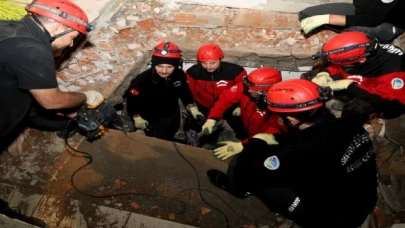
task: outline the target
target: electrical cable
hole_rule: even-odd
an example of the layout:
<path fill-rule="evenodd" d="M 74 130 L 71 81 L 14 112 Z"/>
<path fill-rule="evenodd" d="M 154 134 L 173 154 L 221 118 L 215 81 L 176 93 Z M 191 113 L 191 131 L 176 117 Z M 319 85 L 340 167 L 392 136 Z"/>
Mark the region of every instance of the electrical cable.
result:
<path fill-rule="evenodd" d="M 201 200 L 209 206 L 220 213 L 225 218 L 226 226 L 227 228 L 231 227 L 230 226 L 229 220 L 225 213 L 218 208 L 209 203 L 203 196 L 202 191 L 208 192 L 216 197 L 225 204 L 226 207 L 230 208 L 231 211 L 244 220 L 251 221 L 252 220 L 238 214 L 225 200 L 215 193 L 208 189 L 201 188 L 200 178 L 197 170 L 192 163 L 186 159 L 181 153 L 178 147 L 176 142 L 173 142 L 174 147 L 179 156 L 191 166 L 196 175 L 197 179 L 197 188 L 191 188 L 183 190 L 178 193 L 173 197 L 165 196 L 157 194 L 141 193 L 126 192 L 110 194 L 100 195 L 95 195 L 87 193 L 79 189 L 74 182 L 74 178 L 76 174 L 89 165 L 93 162 L 93 157 L 89 153 L 75 149 L 68 142 L 68 133 L 72 124 L 71 124 L 73 120 L 70 120 L 67 125 L 67 129 L 65 137 L 64 136 L 65 144 L 73 151 L 68 151 L 71 155 L 76 157 L 88 159 L 87 163 L 83 165 L 73 172 L 70 179 L 73 187 L 79 193 L 92 198 L 106 198 L 122 196 L 126 195 L 137 196 L 147 196 L 164 198 L 169 199 L 167 207 L 168 211 L 177 214 L 183 214 L 186 210 L 186 205 L 183 201 L 178 199 L 178 196 L 188 191 L 198 190 Z M 174 200 L 179 202 L 183 209 L 177 212 L 170 208 L 170 203 Z M 141 143 L 147 145 L 149 145 L 139 140 L 137 140 L 129 136 L 122 125 L 121 131 L 130 139 Z M 73 153 L 75 152 L 82 154 L 81 156 Z"/>

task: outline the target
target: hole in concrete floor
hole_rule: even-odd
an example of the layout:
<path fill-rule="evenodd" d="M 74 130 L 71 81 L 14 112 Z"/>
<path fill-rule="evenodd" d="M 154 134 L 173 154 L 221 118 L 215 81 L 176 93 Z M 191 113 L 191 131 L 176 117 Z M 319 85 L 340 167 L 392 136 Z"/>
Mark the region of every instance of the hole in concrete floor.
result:
<path fill-rule="evenodd" d="M 114 106 L 118 111 L 118 113 L 123 120 L 123 129 L 127 132 L 134 132 L 135 130 L 132 118 L 130 118 L 126 111 L 126 105 L 125 101 Z M 235 134 L 230 126 L 225 121 L 224 126 L 219 136 L 219 140 L 224 141 L 239 141 L 235 136 Z M 308 70 L 310 70 L 312 66 L 306 67 L 300 67 L 300 71 L 281 71 L 283 79 L 284 80 L 288 79 L 299 78 L 301 74 Z M 175 141 L 182 143 L 186 143 L 186 135 L 184 129 L 184 118 L 182 114 L 180 127 L 175 135 Z M 180 109 L 181 113 L 186 113 L 187 111 L 179 98 Z M 182 66 L 185 71 L 196 63 L 186 63 Z M 248 67 L 244 67 L 248 74 L 257 68 Z M 135 131 L 141 134 L 146 134 L 141 130 Z M 207 148 L 211 148 L 215 145 L 206 145 Z"/>

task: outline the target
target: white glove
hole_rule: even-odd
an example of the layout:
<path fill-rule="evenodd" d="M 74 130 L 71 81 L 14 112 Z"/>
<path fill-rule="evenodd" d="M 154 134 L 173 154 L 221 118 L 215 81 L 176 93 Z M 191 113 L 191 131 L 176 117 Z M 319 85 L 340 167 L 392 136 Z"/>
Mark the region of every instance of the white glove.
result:
<path fill-rule="evenodd" d="M 204 117 L 204 115 L 200 112 L 196 106 L 189 108 L 190 111 L 194 119 L 195 119 L 199 118 L 196 116 L 200 116 Z"/>
<path fill-rule="evenodd" d="M 134 119 L 134 123 L 135 127 L 143 130 L 146 129 L 149 124 L 147 120 L 144 119 L 140 116 L 132 118 Z"/>
<path fill-rule="evenodd" d="M 321 72 L 317 74 L 312 80 L 312 82 L 316 83 L 317 85 L 325 87 L 325 85 L 326 87 L 328 82 L 332 82 L 333 80 L 330 76 L 330 74 L 326 72 Z"/>
<path fill-rule="evenodd" d="M 321 26 L 325 24 L 329 24 L 330 22 L 330 14 L 326 14 L 324 15 L 319 15 L 306 18 L 301 21 L 301 27 L 305 34 L 307 34 L 316 28 Z"/>
<path fill-rule="evenodd" d="M 225 160 L 243 151 L 243 146 L 241 142 L 224 141 L 217 143 L 220 145 L 224 145 L 224 146 L 217 148 L 213 151 L 213 155 L 222 160 Z"/>
<path fill-rule="evenodd" d="M 344 90 L 348 88 L 350 84 L 351 84 L 355 81 L 348 79 L 342 79 L 344 80 L 340 80 L 329 82 L 325 85 L 333 90 L 331 91 L 337 91 Z"/>
<path fill-rule="evenodd" d="M 103 95 L 102 94 L 98 92 L 93 90 L 91 90 L 83 92 L 86 96 L 87 97 L 86 102 L 89 108 L 95 108 L 101 104 L 104 100 L 105 99 Z"/>
<path fill-rule="evenodd" d="M 260 133 L 255 135 L 251 138 L 256 138 L 260 139 L 264 141 L 269 145 L 275 145 L 279 144 L 275 139 L 274 135 L 265 133 Z"/>
<path fill-rule="evenodd" d="M 240 107 L 238 107 L 234 109 L 232 113 L 234 117 L 235 116 L 241 116 L 241 111 Z"/>
<path fill-rule="evenodd" d="M 210 134 L 213 132 L 215 125 L 217 121 L 213 119 L 207 119 L 203 126 L 202 127 L 203 132 L 206 128 L 208 130 L 207 134 L 209 135 Z"/>

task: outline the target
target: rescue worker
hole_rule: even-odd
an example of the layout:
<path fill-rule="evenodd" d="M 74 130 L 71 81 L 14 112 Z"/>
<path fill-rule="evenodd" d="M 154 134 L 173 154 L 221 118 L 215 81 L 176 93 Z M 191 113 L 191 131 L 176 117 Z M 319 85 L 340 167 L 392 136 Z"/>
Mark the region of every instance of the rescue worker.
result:
<path fill-rule="evenodd" d="M 335 95 L 344 95 L 343 101 L 348 103 L 344 106 L 342 115 L 349 115 L 352 113 L 363 114 L 367 116 L 374 113 L 382 113 L 384 118 L 394 118 L 399 116 L 405 112 L 405 89 L 404 85 L 405 75 L 405 56 L 403 50 L 396 46 L 389 44 L 381 44 L 375 39 L 369 37 L 365 34 L 360 32 L 351 31 L 338 34 L 327 41 L 317 56 L 331 63 L 317 74 L 317 76 L 311 80 L 321 86 L 325 86 L 329 87 L 333 90 Z"/>
<path fill-rule="evenodd" d="M 72 92 L 63 92 L 59 90 L 55 74 L 55 65 L 53 53 L 73 45 L 73 41 L 80 33 L 85 34 L 95 28 L 88 23 L 87 14 L 78 6 L 67 0 L 38 0 L 26 6 L 28 15 L 19 21 L 0 21 L 0 48 L 1 52 L 0 63 L 0 74 L 2 79 L 0 83 L 0 103 L 2 107 L 0 114 L 0 151 L 3 151 L 24 128 L 28 126 L 48 130 L 64 132 L 71 117 L 75 115 L 74 111 L 79 106 L 86 103 L 95 108 L 104 101 L 103 95 L 95 91 L 87 91 L 82 93 Z M 67 116 L 58 116 L 57 112 L 69 110 L 74 110 Z"/>
<path fill-rule="evenodd" d="M 153 50 L 151 61 L 151 68 L 138 75 L 132 80 L 126 96 L 128 114 L 133 117 L 135 128 L 145 130 L 147 135 L 153 136 L 157 138 L 168 140 L 172 140 L 180 125 L 180 109 L 178 99 L 179 97 L 185 106 L 187 106 L 193 117 L 196 118 L 203 115 L 194 104 L 194 100 L 191 92 L 188 86 L 185 73 L 182 68 L 182 64 L 181 51 L 177 45 L 171 42 L 162 42 L 156 46 Z M 152 132 L 150 135 L 148 132 Z"/>
<path fill-rule="evenodd" d="M 343 30 L 360 31 L 365 33 L 372 37 L 376 38 L 382 43 L 390 43 L 405 31 L 405 14 L 402 13 L 405 11 L 405 2 L 401 0 L 354 0 L 353 4 L 349 3 L 331 3 L 310 7 L 303 10 L 299 13 L 299 18 L 301 22 L 301 27 L 306 34 L 323 25 L 332 30 L 339 33 Z"/>
<path fill-rule="evenodd" d="M 289 128 L 287 133 L 275 136 L 270 134 L 262 133 L 253 136 L 244 147 L 243 151 L 230 162 L 235 164 L 228 168 L 228 175 L 218 170 L 210 170 L 206 173 L 212 183 L 236 196 L 243 198 L 251 194 L 256 196 L 275 213 L 279 213 L 302 227 L 321 228 L 355 228 L 359 227 L 373 210 L 377 201 L 377 171 L 372 142 L 357 116 L 352 116 L 336 118 L 326 109 L 324 102 L 329 99 L 330 95 L 317 85 L 309 81 L 301 79 L 291 79 L 276 84 L 270 88 L 267 94 L 267 101 L 269 110 L 280 115 Z"/>
<path fill-rule="evenodd" d="M 211 133 L 217 121 L 222 118 L 222 116 L 227 109 L 235 104 L 238 104 L 241 111 L 241 116 L 245 133 L 245 138 L 240 142 L 225 141 L 218 143 L 223 146 L 214 150 L 214 155 L 223 160 L 241 152 L 243 148 L 243 144 L 247 142 L 249 137 L 251 137 L 259 133 L 278 134 L 286 130 L 285 126 L 281 123 L 278 115 L 268 111 L 265 97 L 267 92 L 272 85 L 281 81 L 282 77 L 280 71 L 269 67 L 264 68 L 260 68 L 253 71 L 247 76 L 243 77 L 243 81 L 235 85 L 222 93 L 219 99 L 211 109 L 206 122 L 203 126 L 203 129 L 207 128 Z"/>
<path fill-rule="evenodd" d="M 217 44 L 209 43 L 201 46 L 197 52 L 197 59 L 198 63 L 189 68 L 186 72 L 189 85 L 199 110 L 203 113 L 205 118 L 206 118 L 214 104 L 218 99 L 222 92 L 242 81 L 242 77 L 247 75 L 246 69 L 236 64 L 225 62 L 223 60 L 224 54 L 221 48 Z M 241 120 L 239 116 L 240 112 L 239 108 L 235 105 L 227 110 L 224 115 L 224 118 L 233 129 L 238 138 L 242 137 L 243 133 Z M 220 135 L 214 135 L 205 140 L 212 141 Z"/>
<path fill-rule="evenodd" d="M 56 116 L 57 111 L 64 109 L 76 109 L 84 103 L 95 108 L 104 101 L 103 95 L 95 91 L 87 91 L 82 93 L 74 92 L 63 92 L 59 90 L 55 74 L 54 52 L 73 45 L 74 40 L 80 33 L 85 34 L 95 28 L 89 24 L 86 13 L 74 3 L 66 0 L 37 0 L 25 6 L 29 15 L 18 21 L 0 21 L 0 101 L 1 106 L 0 117 L 0 151 L 4 150 L 26 125 L 33 125 L 51 130 L 64 130 L 70 118 Z M 0 213 L 15 219 L 19 219 L 32 224 L 43 227 L 44 223 L 34 218 L 25 216 L 12 210 L 5 201 L 0 200 Z M 37 110 L 32 110 L 34 105 Z M 70 117 L 75 116 L 72 112 Z"/>

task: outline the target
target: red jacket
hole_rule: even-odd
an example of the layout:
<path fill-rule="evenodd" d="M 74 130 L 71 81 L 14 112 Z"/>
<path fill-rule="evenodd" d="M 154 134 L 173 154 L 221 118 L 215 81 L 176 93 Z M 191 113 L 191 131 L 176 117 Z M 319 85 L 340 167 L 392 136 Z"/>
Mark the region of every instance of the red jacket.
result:
<path fill-rule="evenodd" d="M 214 105 L 211 110 L 208 116 L 209 119 L 221 119 L 225 111 L 234 104 L 238 103 L 241 110 L 241 116 L 245 130 L 248 134 L 250 138 L 251 137 L 259 133 L 275 134 L 284 132 L 288 129 L 282 124 L 281 120 L 277 114 L 273 113 L 266 109 L 261 111 L 256 105 L 244 92 L 244 84 L 241 82 L 229 89 L 223 92 L 218 101 Z M 248 139 L 246 139 L 241 142 L 246 143 Z"/>
<path fill-rule="evenodd" d="M 339 75 L 343 79 L 349 79 L 354 81 L 358 83 L 356 86 L 361 89 L 367 91 L 368 93 L 377 95 L 385 99 L 391 100 L 396 99 L 405 105 L 405 84 L 404 86 L 405 78 L 405 71 L 393 72 L 381 75 L 377 77 L 368 78 L 361 75 L 354 75 L 344 72 L 340 67 L 331 66 L 326 69 L 330 74 L 334 76 Z"/>
<path fill-rule="evenodd" d="M 196 64 L 189 68 L 186 72 L 189 85 L 195 100 L 197 104 L 203 106 L 208 109 L 212 107 L 223 91 L 228 89 L 239 82 L 241 82 L 243 76 L 247 75 L 246 70 L 242 67 L 236 64 L 226 62 L 222 62 L 220 68 L 216 71 L 212 73 L 208 72 L 202 68 L 201 64 Z"/>
<path fill-rule="evenodd" d="M 376 53 L 368 57 L 364 63 L 356 65 L 350 68 L 343 70 L 340 66 L 332 65 L 326 68 L 326 69 L 334 80 L 339 78 L 344 79 L 350 79 L 357 82 L 350 85 L 345 92 L 354 97 L 370 104 L 373 108 L 373 112 L 379 113 L 383 113 L 385 118 L 394 118 L 405 113 L 405 54 L 403 50 L 393 45 L 387 44 L 381 44 Z"/>

